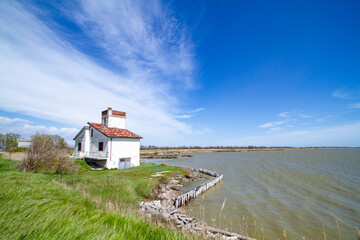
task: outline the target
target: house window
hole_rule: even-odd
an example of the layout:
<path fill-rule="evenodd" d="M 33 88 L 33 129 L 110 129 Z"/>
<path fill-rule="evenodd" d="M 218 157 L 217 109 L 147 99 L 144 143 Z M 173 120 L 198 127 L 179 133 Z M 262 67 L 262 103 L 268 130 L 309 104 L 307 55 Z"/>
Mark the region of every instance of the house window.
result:
<path fill-rule="evenodd" d="M 81 143 L 78 143 L 78 151 L 81 151 Z"/>
<path fill-rule="evenodd" d="M 93 129 L 91 129 L 91 137 L 93 137 Z"/>
<path fill-rule="evenodd" d="M 99 142 L 99 151 L 103 151 L 103 142 Z"/>

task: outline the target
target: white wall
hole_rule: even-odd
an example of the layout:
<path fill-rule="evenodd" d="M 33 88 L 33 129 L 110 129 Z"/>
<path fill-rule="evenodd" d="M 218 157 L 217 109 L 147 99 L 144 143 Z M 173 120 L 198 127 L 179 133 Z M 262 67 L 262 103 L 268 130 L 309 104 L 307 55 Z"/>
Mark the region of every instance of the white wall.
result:
<path fill-rule="evenodd" d="M 85 157 L 83 156 L 88 154 L 90 142 L 89 135 L 89 130 L 88 128 L 84 128 L 81 133 L 75 141 L 75 150 L 74 157 L 77 158 L 82 158 Z M 81 150 L 79 153 L 78 147 L 78 143 L 81 143 Z"/>
<path fill-rule="evenodd" d="M 108 116 L 107 119 L 107 126 L 111 128 L 117 128 L 126 129 L 126 118 L 117 116 Z"/>
<path fill-rule="evenodd" d="M 30 147 L 31 143 L 30 141 L 20 141 L 22 140 L 18 141 L 18 147 Z"/>
<path fill-rule="evenodd" d="M 139 166 L 140 164 L 140 139 L 122 138 L 113 138 L 111 144 L 109 141 L 109 152 L 111 147 L 111 160 L 109 159 L 107 163 L 107 168 L 119 168 L 119 164 L 120 158 L 131 158 L 131 167 Z"/>
<path fill-rule="evenodd" d="M 90 145 L 90 137 L 89 128 L 85 128 L 84 135 L 84 145 L 83 150 L 85 154 L 88 154 L 89 153 Z"/>
<path fill-rule="evenodd" d="M 90 143 L 89 146 L 90 146 L 89 150 L 89 154 L 90 156 L 99 157 L 108 157 L 108 144 L 109 138 L 100 132 L 95 128 L 94 127 L 90 127 L 89 132 L 89 137 L 90 135 L 89 142 Z M 99 148 L 99 142 L 103 142 L 103 151 L 99 151 L 98 146 Z M 91 132 L 93 129 L 93 137 L 91 137 Z"/>

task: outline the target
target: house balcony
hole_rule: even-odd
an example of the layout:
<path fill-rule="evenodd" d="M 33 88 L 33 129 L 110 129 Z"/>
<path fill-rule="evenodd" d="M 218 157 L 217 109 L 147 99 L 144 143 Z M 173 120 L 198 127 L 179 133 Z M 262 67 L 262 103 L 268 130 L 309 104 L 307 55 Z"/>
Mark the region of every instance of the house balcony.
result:
<path fill-rule="evenodd" d="M 106 161 L 108 157 L 108 153 L 107 152 L 103 152 L 99 151 L 100 152 L 85 152 L 83 156 L 85 159 L 94 160 L 99 160 Z"/>

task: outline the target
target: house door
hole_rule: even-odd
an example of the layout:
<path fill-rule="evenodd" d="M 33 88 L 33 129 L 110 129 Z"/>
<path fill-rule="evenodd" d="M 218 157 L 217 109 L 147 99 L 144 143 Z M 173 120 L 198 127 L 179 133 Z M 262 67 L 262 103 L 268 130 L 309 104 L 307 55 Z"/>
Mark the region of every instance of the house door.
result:
<path fill-rule="evenodd" d="M 119 165 L 119 169 L 127 169 L 131 167 L 131 158 L 120 158 Z"/>

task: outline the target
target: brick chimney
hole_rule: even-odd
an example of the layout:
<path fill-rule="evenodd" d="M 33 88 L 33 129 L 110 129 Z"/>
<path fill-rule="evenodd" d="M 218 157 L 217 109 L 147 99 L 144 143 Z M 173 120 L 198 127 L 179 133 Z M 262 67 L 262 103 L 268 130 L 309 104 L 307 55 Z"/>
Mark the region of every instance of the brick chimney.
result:
<path fill-rule="evenodd" d="M 126 112 L 116 111 L 118 110 L 112 110 L 112 108 L 110 106 L 107 110 L 103 111 L 102 112 L 102 124 L 110 128 L 113 128 L 126 129 Z"/>

